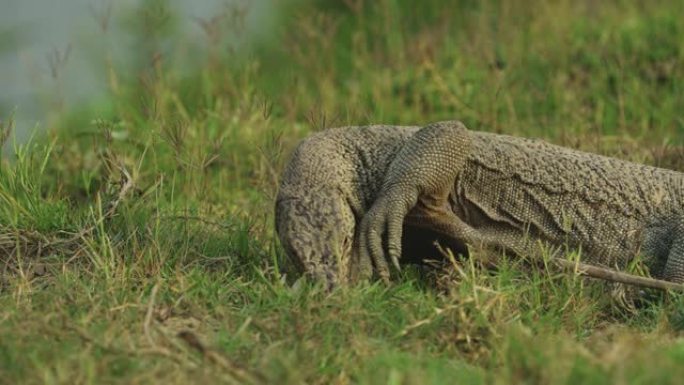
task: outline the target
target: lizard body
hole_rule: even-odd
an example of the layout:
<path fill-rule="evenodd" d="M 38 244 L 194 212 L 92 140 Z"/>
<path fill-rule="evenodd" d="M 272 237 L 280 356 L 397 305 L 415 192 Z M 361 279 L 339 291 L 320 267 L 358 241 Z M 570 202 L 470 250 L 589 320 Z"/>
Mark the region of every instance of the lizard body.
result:
<path fill-rule="evenodd" d="M 560 250 L 566 248 L 582 250 L 582 260 L 593 265 L 621 269 L 637 255 L 642 255 L 654 276 L 678 283 L 684 282 L 684 174 L 557 146 L 543 141 L 467 130 L 459 121 L 437 122 L 424 127 L 381 126 L 351 127 L 326 130 L 307 139 L 298 146 L 283 176 L 276 205 L 276 227 L 286 252 L 302 271 L 332 285 L 370 276 L 374 272 L 384 279 L 389 279 L 389 261 L 398 266 L 410 232 L 417 228 L 427 232 L 428 238 L 444 240 L 457 250 L 473 244 L 495 247 L 521 255 L 539 252 L 541 244 Z"/>

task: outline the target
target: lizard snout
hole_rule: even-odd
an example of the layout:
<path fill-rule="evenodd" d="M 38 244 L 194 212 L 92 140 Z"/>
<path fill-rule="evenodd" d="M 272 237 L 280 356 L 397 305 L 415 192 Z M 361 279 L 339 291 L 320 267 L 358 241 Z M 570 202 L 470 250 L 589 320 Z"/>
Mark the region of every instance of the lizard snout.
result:
<path fill-rule="evenodd" d="M 319 192 L 303 195 L 293 198 L 279 197 L 276 206 L 276 228 L 281 243 L 291 264 L 299 273 L 326 284 L 330 288 L 347 283 L 350 278 L 349 269 L 356 223 L 351 209 L 344 199 L 335 193 Z"/>

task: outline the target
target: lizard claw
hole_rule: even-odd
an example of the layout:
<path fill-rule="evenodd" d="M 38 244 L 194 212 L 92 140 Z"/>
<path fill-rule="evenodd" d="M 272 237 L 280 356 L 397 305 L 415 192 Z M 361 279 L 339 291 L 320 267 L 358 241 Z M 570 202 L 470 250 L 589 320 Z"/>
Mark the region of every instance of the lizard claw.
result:
<path fill-rule="evenodd" d="M 397 269 L 397 271 L 401 272 L 401 267 L 399 263 L 399 259 L 396 256 L 392 255 L 391 258 L 393 266 Z"/>
<path fill-rule="evenodd" d="M 378 198 L 361 222 L 359 243 L 360 249 L 360 257 L 362 261 L 371 261 L 375 271 L 384 282 L 388 283 L 390 279 L 389 260 L 397 271 L 401 271 L 400 261 L 401 251 L 401 239 L 403 220 L 411 205 L 405 204 L 407 200 L 401 195 L 399 190 L 390 191 Z M 387 253 L 383 247 L 383 239 L 386 239 Z"/>
<path fill-rule="evenodd" d="M 403 223 L 404 215 L 397 214 L 397 210 L 396 211 L 390 212 L 387 224 L 387 245 L 389 257 L 397 271 L 401 272 L 401 267 L 399 261 L 401 257 L 401 239 L 403 227 Z"/>
<path fill-rule="evenodd" d="M 363 220 L 361 224 L 361 229 L 359 243 L 360 249 L 359 251 L 361 263 L 367 265 L 372 265 L 375 272 L 385 283 L 389 283 L 390 275 L 387 261 L 384 261 L 382 247 L 382 233 L 379 229 L 383 228 L 381 220 L 379 217 L 370 211 Z"/>

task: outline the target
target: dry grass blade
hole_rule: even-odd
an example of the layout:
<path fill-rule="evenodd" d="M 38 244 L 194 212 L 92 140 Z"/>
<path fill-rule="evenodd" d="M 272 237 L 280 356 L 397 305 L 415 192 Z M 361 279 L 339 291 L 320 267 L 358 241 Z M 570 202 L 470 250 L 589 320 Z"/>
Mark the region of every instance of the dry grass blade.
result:
<path fill-rule="evenodd" d="M 258 373 L 253 373 L 243 368 L 231 361 L 221 353 L 204 345 L 198 336 L 194 332 L 187 330 L 183 330 L 176 335 L 191 348 L 199 353 L 210 362 L 218 366 L 224 370 L 233 378 L 242 384 L 263 384 L 267 383 L 266 379 Z"/>
<path fill-rule="evenodd" d="M 21 255 L 29 261 L 35 261 L 46 255 L 56 255 L 71 256 L 70 260 L 76 257 L 83 246 L 83 242 L 102 222 L 115 216 L 120 205 L 128 196 L 135 186 L 133 178 L 124 165 L 117 166 L 121 174 L 120 187 L 115 197 L 108 203 L 106 212 L 95 222 L 75 233 L 61 232 L 54 234 L 44 234 L 36 230 L 18 229 L 0 224 L 0 255 L 7 257 L 0 260 L 4 262 L 4 272 L 19 267 L 18 262 L 13 256 Z"/>
<path fill-rule="evenodd" d="M 6 122 L 0 120 L 0 154 L 2 154 L 2 149 L 7 142 L 11 135 L 14 130 L 15 121 L 12 117 Z"/>

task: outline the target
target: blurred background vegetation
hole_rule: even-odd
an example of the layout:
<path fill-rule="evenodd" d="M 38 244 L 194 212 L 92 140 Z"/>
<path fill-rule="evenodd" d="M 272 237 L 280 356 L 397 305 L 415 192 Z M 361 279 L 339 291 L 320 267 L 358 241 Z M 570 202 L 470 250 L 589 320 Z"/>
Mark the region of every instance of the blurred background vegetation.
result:
<path fill-rule="evenodd" d="M 543 137 L 561 144 L 609 154 L 627 152 L 633 160 L 654 161 L 647 150 L 632 153 L 633 147 L 679 144 L 684 131 L 682 79 L 682 26 L 678 19 L 684 6 L 674 1 L 557 2 L 531 1 L 520 4 L 509 1 L 424 1 L 417 3 L 399 0 L 259 1 L 199 2 L 198 6 L 164 0 L 143 0 L 70 5 L 62 13 L 77 12 L 78 33 L 38 53 L 32 47 L 31 23 L 19 24 L 3 33 L 5 63 L 21 64 L 22 72 L 3 71 L 6 76 L 33 77 L 33 83 L 7 82 L 22 90 L 0 99 L 1 116 L 7 121 L 17 105 L 21 139 L 35 126 L 56 143 L 51 172 L 83 176 L 79 178 L 60 178 L 58 189 L 69 197 L 88 196 L 97 190 L 98 163 L 87 156 L 104 129 L 112 132 L 108 145 L 118 147 L 122 155 L 138 160 L 141 151 L 152 149 L 159 156 L 170 155 L 190 167 L 213 168 L 242 196 L 251 177 L 264 181 L 263 173 L 277 173 L 273 150 L 264 147 L 284 144 L 286 149 L 308 132 L 332 126 L 375 123 L 418 124 L 444 119 L 460 119 L 473 129 Z M 152 176 L 174 164 L 165 160 L 142 163 L 141 173 Z M 33 11 L 45 14 L 34 6 L 17 7 L 17 15 Z"/>
<path fill-rule="evenodd" d="M 470 129 L 544 138 L 559 144 L 684 171 L 684 62 L 684 3 L 675 0 L 615 1 L 272 0 L 197 2 L 162 0 L 21 3 L 3 0 L 0 33 L 0 129 L 5 140 L 0 179 L 0 383 L 60 383 L 143 382 L 162 379 L 183 383 L 193 380 L 266 383 L 440 383 L 445 377 L 473 383 L 648 382 L 675 383 L 682 378 L 681 305 L 676 298 L 659 299 L 634 312 L 617 311 L 605 300 L 609 286 L 505 264 L 495 273 L 474 265 L 443 275 L 435 288 L 410 272 L 391 288 L 373 285 L 327 294 L 304 282 L 293 285 L 273 236 L 272 211 L 280 168 L 298 139 L 326 127 L 377 123 L 417 125 L 444 119 L 462 119 Z M 60 18 L 69 20 L 67 32 L 50 34 Z"/>

